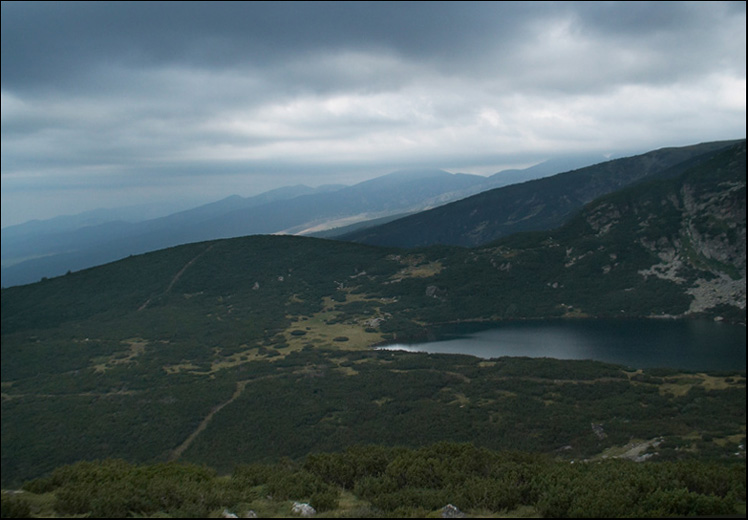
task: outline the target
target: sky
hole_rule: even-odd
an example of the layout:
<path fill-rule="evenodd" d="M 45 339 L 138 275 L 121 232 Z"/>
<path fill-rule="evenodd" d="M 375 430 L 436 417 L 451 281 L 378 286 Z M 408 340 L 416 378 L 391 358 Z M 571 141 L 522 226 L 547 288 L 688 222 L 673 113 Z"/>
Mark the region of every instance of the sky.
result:
<path fill-rule="evenodd" d="M 716 140 L 746 137 L 746 3 L 740 2 L 209 2 L 1 2 L 1 188 L 2 226 L 97 208 L 152 203 L 195 205 L 235 194 L 247 196 L 286 185 L 352 184 L 400 169 L 426 167 L 485 175 L 570 154 L 620 155 Z"/>

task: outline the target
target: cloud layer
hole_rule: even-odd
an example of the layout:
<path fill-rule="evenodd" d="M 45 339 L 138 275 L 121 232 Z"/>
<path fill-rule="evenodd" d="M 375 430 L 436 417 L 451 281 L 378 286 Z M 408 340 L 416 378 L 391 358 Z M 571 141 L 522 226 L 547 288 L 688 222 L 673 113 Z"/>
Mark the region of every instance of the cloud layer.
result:
<path fill-rule="evenodd" d="M 20 3 L 2 3 L 2 225 L 76 209 L 165 198 L 204 199 L 238 193 L 244 195 L 292 183 L 354 182 L 402 167 L 423 166 L 487 173 L 506 165 L 526 164 L 564 153 L 642 151 L 664 146 L 745 136 L 745 3 L 449 2 L 250 2 Z"/>

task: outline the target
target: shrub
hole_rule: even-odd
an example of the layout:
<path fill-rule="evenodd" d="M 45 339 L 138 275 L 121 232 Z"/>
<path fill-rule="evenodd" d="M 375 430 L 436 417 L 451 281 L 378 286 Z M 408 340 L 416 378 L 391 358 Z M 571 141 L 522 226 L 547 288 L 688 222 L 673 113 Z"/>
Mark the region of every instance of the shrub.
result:
<path fill-rule="evenodd" d="M 1 506 L 2 518 L 31 518 L 31 511 L 29 503 L 26 500 L 19 497 L 3 493 L 2 497 Z"/>
<path fill-rule="evenodd" d="M 338 489 L 332 486 L 325 486 L 325 488 L 313 493 L 310 498 L 310 504 L 319 512 L 329 511 L 337 508 L 339 503 L 339 493 Z"/>

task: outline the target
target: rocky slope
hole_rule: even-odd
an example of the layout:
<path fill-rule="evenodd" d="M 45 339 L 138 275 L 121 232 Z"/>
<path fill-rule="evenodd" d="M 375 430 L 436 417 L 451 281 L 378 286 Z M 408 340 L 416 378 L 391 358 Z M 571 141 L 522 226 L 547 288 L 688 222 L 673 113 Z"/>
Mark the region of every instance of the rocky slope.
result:
<path fill-rule="evenodd" d="M 418 322 L 590 316 L 625 317 L 706 317 L 744 323 L 746 298 L 746 201 L 745 142 L 741 142 L 673 179 L 658 180 L 625 189 L 592 202 L 560 229 L 549 231 L 517 234 L 475 249 L 424 249 L 422 264 L 424 275 L 417 282 L 403 280 L 399 317 Z M 429 265 L 440 268 L 426 270 Z"/>
<path fill-rule="evenodd" d="M 720 158 L 726 161 L 722 167 L 709 170 L 703 168 L 687 177 L 678 191 L 667 198 L 666 204 L 671 205 L 673 213 L 680 214 L 678 232 L 661 237 L 655 242 L 641 235 L 640 243 L 658 257 L 660 262 L 641 272 L 642 276 L 653 276 L 671 280 L 683 287 L 693 298 L 688 313 L 698 313 L 724 305 L 745 309 L 746 297 L 746 177 L 745 144 L 732 149 Z M 640 217 L 639 227 L 645 229 L 650 225 L 651 217 Z M 717 185 L 705 181 L 719 179 Z"/>
<path fill-rule="evenodd" d="M 579 261 L 592 262 L 587 264 L 588 276 L 631 281 L 622 290 L 633 294 L 641 285 L 651 281 L 667 282 L 671 292 L 689 296 L 689 306 L 675 313 L 682 316 L 703 314 L 716 315 L 722 310 L 744 319 L 746 299 L 746 145 L 743 141 L 688 171 L 680 177 L 669 181 L 655 181 L 607 196 L 591 204 L 566 227 L 553 234 L 551 242 L 565 247 L 564 270 L 577 271 Z M 580 278 L 584 275 L 581 271 L 574 274 Z"/>
<path fill-rule="evenodd" d="M 545 178 L 492 190 L 449 204 L 413 215 L 376 227 L 343 235 L 340 239 L 375 245 L 405 247 L 416 247 L 438 244 L 468 246 L 478 246 L 520 231 L 549 230 L 562 225 L 586 204 L 601 196 L 640 182 L 660 178 L 674 178 L 695 165 L 708 160 L 718 151 L 736 143 L 736 141 L 721 141 L 676 148 L 667 148 L 632 157 L 618 159 Z"/>

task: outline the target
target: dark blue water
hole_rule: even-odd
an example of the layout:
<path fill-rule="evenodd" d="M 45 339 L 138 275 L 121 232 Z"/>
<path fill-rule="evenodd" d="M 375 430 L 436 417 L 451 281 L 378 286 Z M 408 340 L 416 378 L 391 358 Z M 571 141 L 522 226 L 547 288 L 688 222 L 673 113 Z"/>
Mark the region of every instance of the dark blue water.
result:
<path fill-rule="evenodd" d="M 637 320 L 552 320 L 486 324 L 465 324 L 445 326 L 436 331 L 439 340 L 425 343 L 392 345 L 382 348 L 435 353 L 455 353 L 472 355 L 487 359 L 504 356 L 547 357 L 561 359 L 589 359 L 619 364 L 635 368 L 665 367 L 692 370 L 746 370 L 746 329 L 742 326 L 703 321 Z"/>

